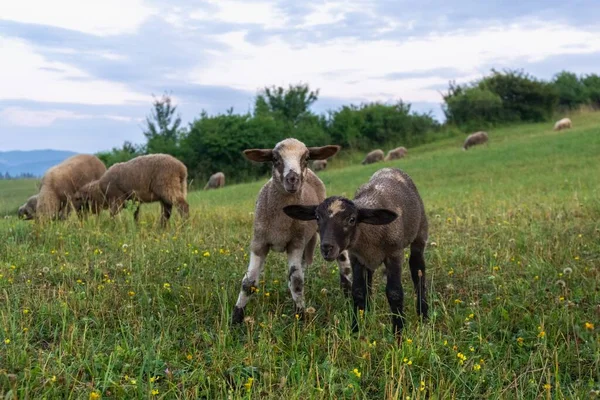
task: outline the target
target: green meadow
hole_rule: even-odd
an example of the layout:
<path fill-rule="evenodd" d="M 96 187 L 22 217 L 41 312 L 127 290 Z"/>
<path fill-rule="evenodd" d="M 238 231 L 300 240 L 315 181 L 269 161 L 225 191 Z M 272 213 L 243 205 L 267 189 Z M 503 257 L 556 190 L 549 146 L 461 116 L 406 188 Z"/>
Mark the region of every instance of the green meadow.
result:
<path fill-rule="evenodd" d="M 383 166 L 399 167 L 411 175 L 425 203 L 430 226 L 429 244 L 425 251 L 431 319 L 425 324 L 416 319 L 415 295 L 406 265 L 403 272 L 407 324 L 399 347 L 392 334 L 383 273 L 375 273 L 372 309 L 361 318 L 359 334 L 351 333 L 351 301 L 341 294 L 336 266 L 317 254 L 306 275 L 306 303 L 315 311 L 297 320 L 287 285 L 286 257 L 271 252 L 257 292 L 246 308 L 247 320 L 242 327 L 231 329 L 229 320 L 247 264 L 255 198 L 264 181 L 230 186 L 218 191 L 188 193 L 192 217 L 183 222 L 175 212 L 168 229 L 160 229 L 158 205 L 142 205 L 140 225 L 135 225 L 130 209 L 111 219 L 107 213 L 80 222 L 75 218 L 44 225 L 16 219 L 16 208 L 36 191 L 36 181 L 0 181 L 0 397 L 7 399 L 240 398 L 313 399 L 476 399 L 551 398 L 587 399 L 600 394 L 600 112 L 572 115 L 574 129 L 554 133 L 551 123 L 520 125 L 490 130 L 490 143 L 463 152 L 461 136 L 410 149 L 406 159 L 366 166 L 330 164 L 330 169 L 320 174 L 329 194 L 352 197 L 356 188 Z"/>

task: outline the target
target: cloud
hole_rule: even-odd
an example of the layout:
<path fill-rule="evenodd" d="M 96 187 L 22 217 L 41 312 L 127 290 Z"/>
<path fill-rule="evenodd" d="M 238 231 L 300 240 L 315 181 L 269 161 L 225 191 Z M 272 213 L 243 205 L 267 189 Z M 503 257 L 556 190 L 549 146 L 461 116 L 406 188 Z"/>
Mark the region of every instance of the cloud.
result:
<path fill-rule="evenodd" d="M 145 5 L 142 0 L 129 0 L 125 1 L 115 0 L 92 1 L 70 0 L 37 1 L 33 0 L 20 0 L 18 1 L 4 1 L 2 5 L 2 11 L 0 15 L 0 20 L 5 20 L 31 24 L 46 25 L 102 36 L 128 34 L 135 32 L 140 25 L 151 15 L 155 13 L 153 9 Z"/>
<path fill-rule="evenodd" d="M 201 8 L 194 11 L 189 15 L 191 19 L 206 21 L 218 21 L 233 24 L 254 24 L 259 25 L 267 29 L 285 27 L 287 22 L 287 17 L 285 13 L 277 7 L 276 3 L 265 1 L 227 0 L 205 0 L 205 8 Z"/>
<path fill-rule="evenodd" d="M 128 122 L 136 121 L 141 122 L 142 118 L 135 118 L 127 116 L 115 115 L 103 115 L 83 114 L 67 110 L 56 109 L 46 110 L 35 110 L 18 107 L 8 107 L 0 111 L 0 117 L 3 121 L 3 125 L 29 127 L 47 127 L 52 125 L 59 120 L 72 120 L 93 119 L 97 118 L 102 119 L 107 119 L 115 121 Z"/>
<path fill-rule="evenodd" d="M 536 62 L 555 55 L 600 52 L 600 37 L 597 33 L 563 25 L 538 23 L 532 21 L 526 25 L 493 26 L 479 31 L 468 31 L 464 30 L 413 38 L 409 40 L 363 40 L 351 38 L 335 39 L 320 43 L 306 43 L 301 46 L 291 46 L 278 36 L 259 46 L 247 41 L 243 30 L 215 36 L 230 49 L 208 65 L 195 68 L 190 71 L 188 79 L 197 84 L 227 85 L 242 90 L 254 90 L 268 84 L 285 85 L 291 82 L 309 82 L 313 87 L 321 88 L 321 93 L 341 98 L 364 98 L 368 100 L 386 100 L 390 94 L 411 101 L 429 102 L 441 100 L 438 91 L 423 88 L 448 82 L 449 73 L 443 77 L 424 73 L 428 71 L 456 71 L 457 77 L 464 81 L 475 79 L 485 73 L 489 64 L 499 66 L 510 66 L 513 61 L 525 59 L 529 62 Z M 412 78 L 391 80 L 377 78 L 392 74 L 412 74 Z M 342 65 L 350 69 L 348 73 L 332 76 L 331 71 L 339 70 Z"/>
<path fill-rule="evenodd" d="M 0 99 L 25 99 L 46 102 L 65 102 L 95 104 L 126 104 L 132 102 L 149 102 L 149 97 L 133 91 L 123 84 L 94 78 L 85 71 L 62 62 L 51 61 L 38 54 L 31 45 L 21 39 L 7 38 L 0 36 L 0 59 L 9 61 L 3 63 L 0 78 Z"/>

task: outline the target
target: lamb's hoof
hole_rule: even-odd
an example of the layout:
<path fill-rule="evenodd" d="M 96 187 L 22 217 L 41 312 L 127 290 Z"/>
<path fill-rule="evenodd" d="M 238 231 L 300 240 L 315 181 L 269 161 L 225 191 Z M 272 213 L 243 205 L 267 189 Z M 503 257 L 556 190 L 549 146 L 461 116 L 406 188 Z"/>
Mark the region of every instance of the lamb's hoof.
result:
<path fill-rule="evenodd" d="M 232 325 L 238 325 L 242 323 L 244 319 L 244 309 L 236 306 L 233 311 L 232 318 Z"/>

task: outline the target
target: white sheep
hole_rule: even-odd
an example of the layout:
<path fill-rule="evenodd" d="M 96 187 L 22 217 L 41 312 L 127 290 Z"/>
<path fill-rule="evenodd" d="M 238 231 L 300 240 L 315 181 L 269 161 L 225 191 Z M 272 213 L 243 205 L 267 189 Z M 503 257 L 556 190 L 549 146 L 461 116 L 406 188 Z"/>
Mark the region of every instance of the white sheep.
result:
<path fill-rule="evenodd" d="M 572 128 L 572 121 L 568 118 L 563 118 L 556 122 L 553 129 L 555 131 L 559 131 L 563 129 L 568 129 Z"/>

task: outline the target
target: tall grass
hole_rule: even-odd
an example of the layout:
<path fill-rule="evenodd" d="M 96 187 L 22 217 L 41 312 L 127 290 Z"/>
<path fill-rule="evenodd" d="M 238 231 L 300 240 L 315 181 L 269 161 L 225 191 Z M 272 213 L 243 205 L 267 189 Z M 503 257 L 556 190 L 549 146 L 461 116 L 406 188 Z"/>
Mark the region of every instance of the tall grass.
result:
<path fill-rule="evenodd" d="M 413 177 L 425 202 L 430 224 L 430 243 L 425 253 L 432 311 L 430 323 L 417 322 L 410 276 L 404 271 L 407 323 L 400 348 L 393 341 L 381 273 L 375 275 L 372 311 L 363 315 L 358 336 L 350 333 L 351 305 L 339 291 L 336 267 L 317 256 L 307 275 L 306 303 L 317 310 L 304 321 L 296 320 L 286 282 L 285 256 L 271 253 L 258 292 L 246 308 L 250 318 L 241 329 L 230 329 L 229 319 L 247 263 L 254 201 L 262 182 L 231 186 L 217 191 L 189 193 L 192 216 L 186 223 L 175 217 L 167 231 L 158 228 L 158 206 L 142 206 L 142 223 L 136 227 L 128 210 L 112 220 L 106 215 L 80 223 L 76 219 L 44 226 L 17 220 L 12 214 L 0 223 L 0 393 L 7 398 L 383 398 L 588 398 L 600 389 L 600 271 L 600 162 L 600 114 L 575 114 L 573 130 L 553 133 L 551 124 L 523 125 L 490 131 L 490 143 L 463 153 L 460 136 L 414 148 L 406 159 L 378 165 L 335 167 L 321 174 L 330 194 L 352 196 L 357 187 L 384 165 L 400 167 Z M 27 182 L 0 182 L 0 209 L 4 215 L 14 211 L 35 188 Z"/>

